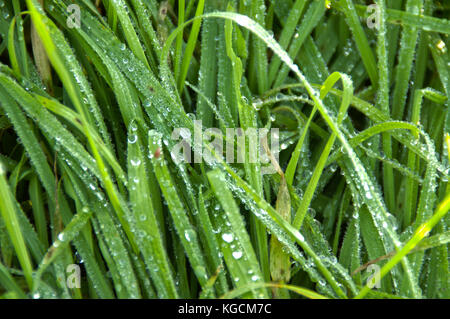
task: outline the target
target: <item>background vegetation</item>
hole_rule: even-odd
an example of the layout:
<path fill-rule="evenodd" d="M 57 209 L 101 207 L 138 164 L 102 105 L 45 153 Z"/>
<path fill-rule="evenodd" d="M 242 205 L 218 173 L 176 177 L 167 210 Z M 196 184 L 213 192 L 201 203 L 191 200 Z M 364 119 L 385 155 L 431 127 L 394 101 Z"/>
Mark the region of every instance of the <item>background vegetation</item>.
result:
<path fill-rule="evenodd" d="M 0 0 L 0 297 L 9 298 L 347 298 L 449 298 L 448 241 L 450 116 L 449 2 L 424 0 L 375 1 L 377 12 L 370 1 L 353 0 L 236 0 L 232 1 L 188 0 L 78 0 L 81 16 L 79 29 L 70 0 Z M 176 141 L 169 139 L 174 128 L 186 127 L 193 132 L 193 120 L 203 120 L 203 127 L 280 128 L 281 149 L 276 174 L 262 175 L 259 163 L 225 163 L 217 153 L 215 163 L 175 163 L 169 153 Z M 381 287 L 372 290 L 369 279 L 376 269 L 371 264 L 380 266 Z M 81 288 L 70 288 L 75 273 L 71 264 L 81 265 Z M 366 22 L 375 22 L 373 13 L 379 12 L 377 29 Z"/>

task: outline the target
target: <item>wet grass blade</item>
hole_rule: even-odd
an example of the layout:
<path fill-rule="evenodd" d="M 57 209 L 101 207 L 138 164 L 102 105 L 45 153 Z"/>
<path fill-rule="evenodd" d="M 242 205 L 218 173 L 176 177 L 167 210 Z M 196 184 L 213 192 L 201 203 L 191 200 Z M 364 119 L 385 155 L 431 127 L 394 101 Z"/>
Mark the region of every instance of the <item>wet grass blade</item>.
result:
<path fill-rule="evenodd" d="M 198 236 L 187 216 L 185 207 L 180 198 L 174 185 L 172 178 L 165 161 L 163 148 L 161 139 L 161 135 L 154 131 L 149 131 L 149 149 L 151 156 L 154 171 L 162 192 L 167 201 L 172 218 L 179 238 L 188 256 L 198 280 L 202 286 L 206 285 L 208 278 L 206 265 L 203 253 L 198 241 Z"/>
<path fill-rule="evenodd" d="M 0 193 L 2 200 L 0 206 L 0 212 L 13 245 L 22 268 L 27 283 L 30 288 L 33 284 L 32 265 L 27 247 L 26 246 L 24 238 L 16 212 L 15 206 L 13 202 L 14 199 L 9 188 L 6 178 L 6 173 L 2 165 L 0 163 Z"/>
<path fill-rule="evenodd" d="M 138 245 L 142 253 L 145 257 L 144 261 L 147 265 L 148 270 L 152 276 L 152 280 L 161 298 L 176 298 L 178 295 L 171 267 L 166 250 L 163 243 L 163 238 L 160 230 L 163 226 L 158 222 L 156 214 L 152 204 L 152 196 L 157 196 L 150 189 L 148 173 L 150 169 L 146 167 L 146 161 L 144 154 L 145 145 L 143 141 L 143 135 L 137 122 L 132 122 L 128 134 L 128 187 L 130 200 L 133 204 L 132 208 L 136 223 Z"/>
<path fill-rule="evenodd" d="M 262 278 L 261 270 L 247 232 L 243 225 L 243 219 L 233 198 L 231 191 L 227 188 L 223 186 L 225 177 L 220 171 L 216 170 L 208 173 L 208 178 L 215 194 L 223 208 L 226 218 L 223 222 L 221 240 L 221 247 L 224 258 L 228 268 L 233 278 L 234 284 L 238 287 L 244 286 L 250 283 L 261 282 Z M 252 293 L 254 298 L 262 298 L 267 297 L 267 293 L 263 290 L 257 290 Z"/>

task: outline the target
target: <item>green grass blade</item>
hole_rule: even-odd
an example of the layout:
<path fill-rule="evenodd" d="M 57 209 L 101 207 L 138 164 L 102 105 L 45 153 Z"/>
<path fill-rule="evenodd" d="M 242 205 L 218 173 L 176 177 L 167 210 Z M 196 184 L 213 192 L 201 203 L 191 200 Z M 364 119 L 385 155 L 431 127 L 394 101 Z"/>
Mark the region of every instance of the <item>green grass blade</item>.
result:
<path fill-rule="evenodd" d="M 0 165 L 0 193 L 2 200 L 0 204 L 0 212 L 5 223 L 5 225 L 10 237 L 20 263 L 23 270 L 26 281 L 29 287 L 33 286 L 32 270 L 32 265 L 29 254 L 27 249 L 19 222 L 13 202 L 13 198 L 6 179 L 4 168 Z"/>

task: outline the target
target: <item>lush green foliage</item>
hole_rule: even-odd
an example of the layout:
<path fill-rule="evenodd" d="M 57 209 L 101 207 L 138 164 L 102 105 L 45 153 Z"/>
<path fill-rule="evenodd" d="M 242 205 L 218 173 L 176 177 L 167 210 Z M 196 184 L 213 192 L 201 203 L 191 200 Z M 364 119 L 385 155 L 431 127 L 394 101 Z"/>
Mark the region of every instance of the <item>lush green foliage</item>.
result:
<path fill-rule="evenodd" d="M 75 9 L 71 0 L 0 0 L 0 297 L 13 298 L 450 298 L 448 257 L 450 193 L 448 181 L 450 173 L 450 86 L 449 19 L 450 8 L 447 1 L 400 0 L 371 2 L 359 0 L 176 0 L 79 0 Z M 175 128 L 185 128 L 194 137 L 196 120 L 201 120 L 204 128 L 217 127 L 225 134 L 227 128 L 278 128 L 282 147 L 279 158 L 265 148 L 276 173 L 262 174 L 265 165 L 246 156 L 242 163 L 228 163 L 204 141 L 216 160 L 192 163 L 175 160 L 170 153 L 178 141 L 170 138 Z M 81 287 L 70 286 L 74 274 L 68 271 L 74 263 L 81 266 Z M 373 290 L 370 278 L 379 265 L 380 286 Z M 76 27 L 76 8 L 80 8 L 80 27 Z M 250 150 L 250 140 L 243 147 Z"/>

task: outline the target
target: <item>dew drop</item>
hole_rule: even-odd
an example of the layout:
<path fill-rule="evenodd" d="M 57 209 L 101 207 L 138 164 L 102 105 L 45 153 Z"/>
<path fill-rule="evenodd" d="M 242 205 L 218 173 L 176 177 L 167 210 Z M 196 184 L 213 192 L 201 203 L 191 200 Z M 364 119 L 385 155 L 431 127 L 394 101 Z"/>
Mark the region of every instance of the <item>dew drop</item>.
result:
<path fill-rule="evenodd" d="M 235 258 L 237 260 L 241 258 L 243 254 L 242 253 L 241 251 L 236 251 L 232 253 L 233 258 Z"/>
<path fill-rule="evenodd" d="M 222 235 L 222 238 L 225 242 L 230 243 L 232 242 L 234 238 L 233 239 L 233 235 L 229 233 L 226 233 Z"/>
<path fill-rule="evenodd" d="M 140 165 L 141 164 L 141 160 L 139 159 L 134 159 L 136 160 L 131 159 L 130 162 L 132 166 L 136 167 Z"/>
<path fill-rule="evenodd" d="M 63 241 L 65 240 L 65 237 L 64 233 L 60 233 L 58 236 L 58 240 Z"/>
<path fill-rule="evenodd" d="M 133 135 L 130 135 L 128 139 L 128 143 L 133 144 L 137 141 L 138 138 L 136 134 L 131 134 Z"/>

